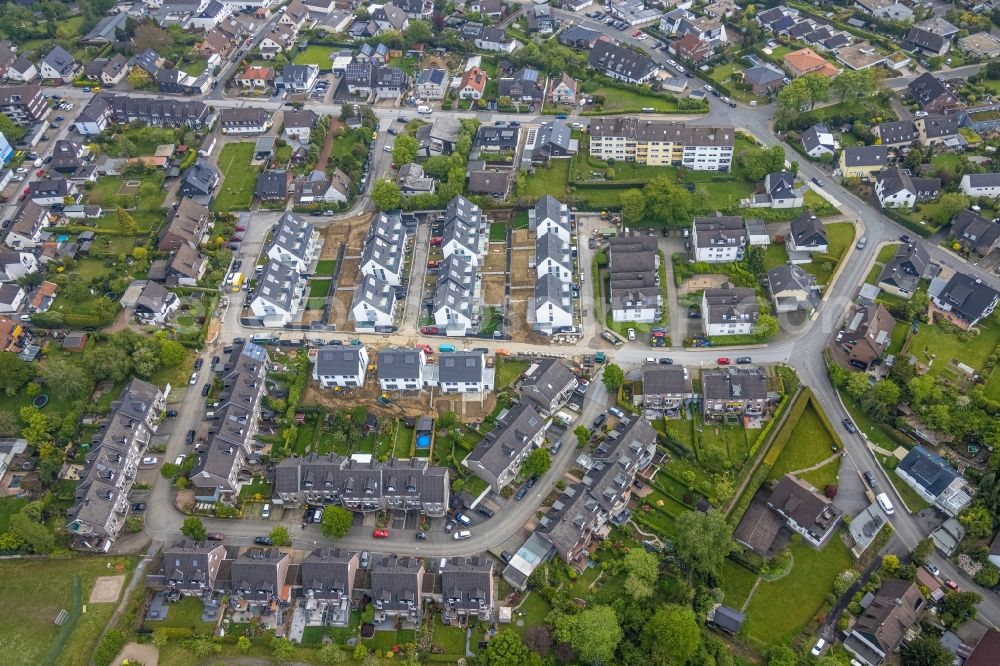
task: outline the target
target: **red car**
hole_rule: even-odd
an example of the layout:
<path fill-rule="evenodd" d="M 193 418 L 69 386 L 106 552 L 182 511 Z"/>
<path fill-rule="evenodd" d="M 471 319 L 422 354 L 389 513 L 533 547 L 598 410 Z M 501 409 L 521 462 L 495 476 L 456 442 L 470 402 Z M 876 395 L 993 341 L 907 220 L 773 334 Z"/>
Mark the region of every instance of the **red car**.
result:
<path fill-rule="evenodd" d="M 436 335 L 438 332 L 438 328 L 435 326 L 422 326 L 420 330 L 422 334 L 429 335 Z"/>
<path fill-rule="evenodd" d="M 44 172 L 44 168 L 40 169 L 39 168 L 36 172 L 36 176 L 40 177 L 44 175 L 45 171 Z"/>
<path fill-rule="evenodd" d="M 718 366 L 719 365 L 729 365 L 731 361 L 730 360 L 729 358 L 725 357 L 721 357 L 717 359 Z"/>
<path fill-rule="evenodd" d="M 237 226 L 236 228 L 235 226 L 235 231 L 240 232 L 244 232 L 246 229 L 246 227 L 244 226 Z"/>
<path fill-rule="evenodd" d="M 428 260 L 427 268 L 438 268 L 440 263 L 436 260 L 430 260 L 429 262 Z"/>
<path fill-rule="evenodd" d="M 637 30 L 631 35 L 634 37 L 638 37 L 642 34 L 641 31 Z"/>
<path fill-rule="evenodd" d="M 439 246 L 441 245 L 443 241 L 443 237 L 432 237 L 430 243 L 433 246 Z"/>
<path fill-rule="evenodd" d="M 241 236 L 234 236 L 230 238 L 230 242 L 240 242 L 243 240 Z"/>
<path fill-rule="evenodd" d="M 952 579 L 948 579 L 945 581 L 945 585 L 952 590 L 959 592 L 960 588 L 958 584 Z"/>
<path fill-rule="evenodd" d="M 415 348 L 422 350 L 426 354 L 432 354 L 433 350 L 431 346 L 426 344 L 418 344 Z"/>
<path fill-rule="evenodd" d="M 373 532 L 373 538 L 388 538 L 389 534 L 388 530 L 384 529 L 375 529 Z"/>

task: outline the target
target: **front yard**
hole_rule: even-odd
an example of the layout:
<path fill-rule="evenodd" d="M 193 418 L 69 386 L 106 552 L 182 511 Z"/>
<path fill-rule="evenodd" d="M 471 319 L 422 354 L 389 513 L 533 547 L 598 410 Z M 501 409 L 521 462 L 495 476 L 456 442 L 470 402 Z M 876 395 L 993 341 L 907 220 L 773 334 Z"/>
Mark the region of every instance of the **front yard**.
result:
<path fill-rule="evenodd" d="M 223 181 L 212 204 L 212 211 L 221 213 L 236 210 L 249 210 L 253 201 L 257 177 L 261 170 L 260 166 L 250 164 L 255 144 L 251 142 L 228 143 L 220 153 L 218 162 L 219 170 L 223 177 Z"/>

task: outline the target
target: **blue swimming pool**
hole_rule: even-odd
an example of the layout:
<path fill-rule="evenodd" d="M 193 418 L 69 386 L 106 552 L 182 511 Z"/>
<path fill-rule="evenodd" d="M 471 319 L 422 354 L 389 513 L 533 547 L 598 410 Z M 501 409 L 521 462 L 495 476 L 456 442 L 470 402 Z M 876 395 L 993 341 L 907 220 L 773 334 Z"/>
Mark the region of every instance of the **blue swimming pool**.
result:
<path fill-rule="evenodd" d="M 61 243 L 65 242 L 69 239 L 69 235 L 67 234 L 59 234 L 57 237 L 57 241 Z"/>
<path fill-rule="evenodd" d="M 429 448 L 431 440 L 430 435 L 418 435 L 416 444 L 417 448 Z"/>

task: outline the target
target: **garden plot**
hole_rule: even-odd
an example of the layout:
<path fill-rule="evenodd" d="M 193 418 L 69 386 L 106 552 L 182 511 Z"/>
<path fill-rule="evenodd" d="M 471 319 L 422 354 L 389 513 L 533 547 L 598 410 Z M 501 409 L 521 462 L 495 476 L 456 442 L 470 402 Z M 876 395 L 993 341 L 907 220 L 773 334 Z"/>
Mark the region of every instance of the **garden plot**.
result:
<path fill-rule="evenodd" d="M 510 275 L 512 288 L 533 287 L 536 281 L 535 270 L 529 264 L 534 256 L 534 247 L 530 250 L 516 250 L 512 252 Z"/>
<path fill-rule="evenodd" d="M 515 249 L 534 249 L 536 237 L 534 231 L 525 229 L 514 229 L 512 235 L 512 247 Z"/>
<path fill-rule="evenodd" d="M 533 330 L 531 328 L 527 321 L 527 312 L 531 299 L 518 297 L 510 300 L 508 307 L 508 316 L 510 320 L 510 325 L 508 329 L 514 342 L 524 342 L 533 344 L 546 345 L 550 344 L 549 339 Z"/>
<path fill-rule="evenodd" d="M 483 278 L 483 283 L 484 303 L 490 305 L 501 305 L 505 299 L 505 276 L 501 274 L 485 275 Z"/>
<path fill-rule="evenodd" d="M 360 257 L 345 259 L 342 265 L 337 285 L 338 291 L 342 289 L 354 289 L 361 279 L 360 268 Z"/>
<path fill-rule="evenodd" d="M 348 331 L 354 331 L 354 324 L 350 317 L 350 308 L 354 293 L 354 288 L 348 288 L 346 289 L 338 289 L 335 293 L 327 319 L 327 323 L 336 325 L 337 330 Z"/>
<path fill-rule="evenodd" d="M 482 422 L 486 415 L 490 414 L 496 402 L 495 393 L 476 394 L 476 398 L 469 394 L 451 394 L 435 396 L 433 402 L 437 414 L 443 414 L 450 411 L 458 415 L 460 421 L 467 423 L 474 422 Z"/>
<path fill-rule="evenodd" d="M 502 243 L 490 243 L 488 251 L 483 266 L 483 273 L 499 272 L 502 273 L 506 271 L 506 242 Z"/>

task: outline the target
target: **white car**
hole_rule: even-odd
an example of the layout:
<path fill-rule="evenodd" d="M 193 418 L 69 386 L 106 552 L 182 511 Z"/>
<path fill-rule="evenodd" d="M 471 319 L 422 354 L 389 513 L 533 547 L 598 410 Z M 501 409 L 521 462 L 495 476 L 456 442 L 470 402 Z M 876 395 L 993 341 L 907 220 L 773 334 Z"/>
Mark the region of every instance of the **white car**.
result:
<path fill-rule="evenodd" d="M 176 459 L 174 464 L 177 465 L 181 465 L 187 457 L 187 454 L 180 454 Z"/>
<path fill-rule="evenodd" d="M 647 39 L 648 35 L 644 33 L 642 33 L 636 38 L 640 41 Z"/>
<path fill-rule="evenodd" d="M 811 650 L 811 654 L 814 656 L 820 656 L 826 646 L 826 642 L 824 638 L 819 638 L 816 643 Z"/>
<path fill-rule="evenodd" d="M 193 372 L 189 380 L 189 384 L 192 385 L 196 384 L 198 380 L 198 374 L 197 372 Z"/>
<path fill-rule="evenodd" d="M 144 457 L 142 460 L 142 464 L 145 465 L 153 465 L 157 464 L 159 458 L 155 457 Z"/>
<path fill-rule="evenodd" d="M 384 151 L 388 153 L 391 153 L 393 149 L 393 146 L 391 145 L 388 145 L 384 146 Z"/>
<path fill-rule="evenodd" d="M 634 328 L 628 328 L 627 331 L 627 336 L 629 341 L 635 341 L 636 337 L 636 333 Z"/>
<path fill-rule="evenodd" d="M 926 117 L 928 116 L 928 112 L 924 111 L 918 111 L 914 113 L 915 117 L 920 118 Z"/>

